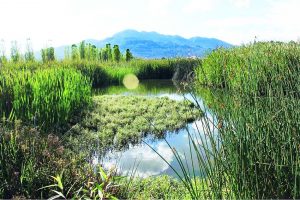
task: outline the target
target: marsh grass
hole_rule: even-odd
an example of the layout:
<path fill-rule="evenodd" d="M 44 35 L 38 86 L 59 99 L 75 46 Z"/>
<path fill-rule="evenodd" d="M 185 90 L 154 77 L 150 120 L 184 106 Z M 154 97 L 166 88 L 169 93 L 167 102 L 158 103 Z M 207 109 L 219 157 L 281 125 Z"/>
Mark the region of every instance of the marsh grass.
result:
<path fill-rule="evenodd" d="M 214 87 L 224 88 L 232 91 L 245 93 L 249 95 L 291 95 L 298 96 L 299 92 L 300 49 L 300 44 L 293 42 L 288 43 L 276 42 L 256 42 L 254 43 L 228 49 L 219 48 L 206 56 L 203 60 L 202 64 L 196 69 L 198 84 Z"/>
<path fill-rule="evenodd" d="M 183 68 L 186 67 L 186 71 L 191 72 L 193 68 L 188 66 L 197 66 L 197 60 L 183 59 L 175 59 L 153 60 L 138 60 L 136 59 L 129 62 L 121 62 L 117 63 L 113 62 L 102 62 L 80 61 L 63 61 L 60 65 L 78 69 L 85 75 L 93 80 L 93 87 L 101 87 L 114 84 L 121 85 L 124 77 L 128 74 L 133 74 L 137 76 L 139 80 L 154 79 L 170 79 L 174 76 L 175 72 L 179 67 Z"/>
<path fill-rule="evenodd" d="M 70 160 L 65 160 L 67 157 L 66 151 L 57 136 L 51 134 L 47 135 L 44 135 L 38 130 L 33 127 L 26 126 L 19 121 L 14 122 L 4 121 L 0 121 L 0 181 L 1 179 L 0 188 L 0 198 L 42 198 L 44 194 L 46 196 L 48 191 L 41 192 L 37 189 L 44 185 L 52 183 L 48 177 L 49 174 L 55 173 L 63 169 L 68 164 Z M 70 165 L 69 167 L 70 171 L 75 170 Z M 77 159 L 80 160 L 78 155 Z"/>
<path fill-rule="evenodd" d="M 22 70 L 34 71 L 40 69 L 46 69 L 50 68 L 57 67 L 69 68 L 78 70 L 85 76 L 91 80 L 93 84 L 93 87 L 101 87 L 114 84 L 122 84 L 122 81 L 125 75 L 129 74 L 133 74 L 137 76 L 140 80 L 151 79 L 173 79 L 178 80 L 186 74 L 192 73 L 194 67 L 199 63 L 199 60 L 178 58 L 179 59 L 154 59 L 150 60 L 136 59 L 132 60 L 129 62 L 111 62 L 113 61 L 105 62 L 96 61 L 80 60 L 67 60 L 48 62 L 44 63 L 37 61 L 20 61 L 16 63 L 10 62 L 6 63 L 2 68 L 10 71 L 15 70 L 19 71 Z M 180 72 L 184 71 L 184 74 L 179 73 L 175 76 L 175 72 Z"/>
<path fill-rule="evenodd" d="M 1 71 L 0 82 L 0 112 L 2 117 L 13 119 L 20 119 L 31 123 L 37 126 L 42 126 L 45 128 L 49 128 L 55 126 L 59 126 L 67 123 L 75 113 L 80 111 L 84 107 L 88 106 L 90 101 L 91 89 L 91 85 L 89 79 L 83 77 L 80 73 L 73 69 L 55 68 L 51 69 L 38 70 L 34 72 L 26 71 Z"/>
<path fill-rule="evenodd" d="M 177 170 L 161 156 L 175 172 L 188 191 L 192 198 L 197 199 L 201 198 L 218 199 L 236 198 L 241 199 L 257 199 L 282 198 L 286 199 L 299 198 L 299 189 L 300 185 L 299 170 L 299 132 L 300 128 L 298 123 L 300 115 L 299 108 L 300 101 L 296 98 L 279 97 L 255 97 L 230 95 L 228 94 L 223 99 L 217 98 L 221 94 L 215 94 L 212 90 L 206 93 L 205 106 L 201 108 L 205 113 L 196 125 L 198 134 L 194 134 L 187 128 L 190 150 L 183 156 L 172 146 L 166 141 L 181 169 Z M 192 157 L 197 158 L 191 164 L 185 163 L 186 157 Z M 197 177 L 195 173 L 196 169 L 200 169 L 202 178 Z M 210 116 L 211 112 L 215 115 L 215 119 Z M 210 104 L 210 109 L 207 108 L 207 104 Z"/>
<path fill-rule="evenodd" d="M 118 95 L 127 94 L 141 96 L 152 94 L 158 95 L 159 94 L 168 94 L 175 93 L 178 91 L 171 80 L 167 79 L 168 80 L 164 79 L 159 80 L 155 79 L 152 79 L 148 80 L 143 80 L 141 81 L 136 89 L 129 89 L 122 85 L 115 85 L 107 87 L 99 88 L 93 90 L 92 93 L 94 96 L 101 95 Z"/>
<path fill-rule="evenodd" d="M 93 106 L 84 119 L 70 130 L 70 134 L 75 145 L 71 146 L 79 147 L 83 145 L 83 137 L 86 142 L 86 147 L 80 147 L 82 148 L 93 149 L 98 148 L 101 150 L 105 150 L 113 147 L 117 149 L 126 148 L 129 144 L 133 144 L 141 142 L 141 139 L 148 134 L 152 134 L 157 137 L 162 137 L 166 131 L 181 129 L 186 123 L 194 120 L 201 116 L 201 111 L 192 108 L 195 106 L 191 103 L 186 101 L 176 101 L 165 97 L 161 98 L 156 97 L 150 98 L 139 96 L 104 95 L 93 97 Z M 185 116 L 183 118 L 183 112 Z"/>
<path fill-rule="evenodd" d="M 222 159 L 213 159 L 215 164 L 221 165 L 220 170 L 216 171 L 212 168 L 207 168 L 218 175 L 211 180 L 223 187 L 211 187 L 212 194 L 220 194 L 219 198 L 254 198 L 258 199 L 273 198 L 299 198 L 299 180 L 299 114 L 299 81 L 300 51 L 299 44 L 292 42 L 288 43 L 272 42 L 260 42 L 227 50 L 223 49 L 217 50 L 204 59 L 202 67 L 198 69 L 197 73 L 200 84 L 222 88 L 226 94 L 222 98 L 213 91 L 204 92 L 207 105 L 211 108 L 218 118 L 218 128 L 221 144 L 220 151 L 211 154 Z"/>
<path fill-rule="evenodd" d="M 168 176 L 164 175 L 165 176 L 160 176 L 144 178 L 134 178 L 130 180 L 126 179 L 122 179 L 120 182 L 120 189 L 116 195 L 121 199 L 189 199 L 191 198 L 188 192 L 182 183 L 178 180 Z"/>

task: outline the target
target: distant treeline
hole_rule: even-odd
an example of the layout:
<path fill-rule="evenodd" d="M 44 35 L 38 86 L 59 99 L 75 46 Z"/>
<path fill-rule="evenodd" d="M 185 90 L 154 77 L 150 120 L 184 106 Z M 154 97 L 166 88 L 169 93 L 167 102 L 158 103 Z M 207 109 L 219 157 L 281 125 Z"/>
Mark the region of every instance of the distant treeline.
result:
<path fill-rule="evenodd" d="M 106 44 L 104 48 L 99 48 L 92 44 L 83 41 L 78 44 L 74 44 L 69 47 L 66 47 L 64 53 L 65 55 L 64 60 L 76 60 L 101 61 L 105 62 L 112 61 L 116 62 L 125 61 L 129 61 L 134 58 L 131 52 L 130 49 L 126 49 L 126 51 L 122 54 L 118 45 L 111 46 L 111 44 Z M 36 61 L 35 55 L 33 50 L 31 40 L 27 39 L 26 43 L 25 52 L 24 54 L 21 53 L 20 48 L 17 41 L 12 41 L 10 51 L 10 60 L 6 55 L 6 51 L 3 39 L 0 44 L 0 64 L 3 64 L 7 62 L 21 62 L 19 61 L 31 62 Z M 55 51 L 55 47 L 48 47 L 41 50 L 41 57 L 43 63 L 51 62 L 56 60 Z"/>

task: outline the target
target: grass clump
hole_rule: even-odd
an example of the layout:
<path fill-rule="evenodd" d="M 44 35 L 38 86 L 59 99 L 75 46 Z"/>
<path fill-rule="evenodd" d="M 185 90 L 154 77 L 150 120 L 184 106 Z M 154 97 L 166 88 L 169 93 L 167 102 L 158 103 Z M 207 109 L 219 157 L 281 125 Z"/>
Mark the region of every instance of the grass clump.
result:
<path fill-rule="evenodd" d="M 201 89 L 200 93 L 203 98 L 205 105 L 203 109 L 205 113 L 203 118 L 200 119 L 199 131 L 199 135 L 195 136 L 189 132 L 191 150 L 196 152 L 197 160 L 192 166 L 185 165 L 179 154 L 175 150 L 176 159 L 181 164 L 181 171 L 186 173 L 182 181 L 188 185 L 189 191 L 193 198 L 199 198 L 201 194 L 205 194 L 205 198 L 229 199 L 233 198 L 242 199 L 268 199 L 272 198 L 287 199 L 297 199 L 300 197 L 299 188 L 300 184 L 299 169 L 299 144 L 300 146 L 299 133 L 300 128 L 299 123 L 300 114 L 299 109 L 300 103 L 299 99 L 294 97 L 280 96 L 275 97 L 270 95 L 259 97 L 248 96 L 250 94 L 240 94 L 224 93 L 224 91 L 220 91 Z M 197 165 L 206 176 L 206 178 L 201 180 L 208 186 L 205 193 L 195 186 L 192 185 L 188 178 L 195 168 Z"/>
<path fill-rule="evenodd" d="M 185 74 L 188 74 L 192 72 L 194 68 L 199 62 L 198 60 L 188 59 L 156 59 L 148 60 L 138 59 L 134 59 L 129 62 L 120 62 L 106 61 L 106 62 L 94 60 L 70 60 L 66 59 L 61 61 L 55 61 L 43 63 L 39 61 L 22 61 L 14 63 L 10 62 L 5 63 L 2 68 L 6 70 L 11 71 L 17 70 L 34 71 L 41 69 L 47 69 L 55 67 L 64 68 L 68 68 L 75 69 L 79 71 L 85 76 L 91 80 L 93 87 L 101 87 L 116 84 L 114 85 L 122 84 L 122 81 L 125 75 L 129 74 L 133 74 L 137 76 L 140 80 L 151 79 L 170 79 L 174 78 L 174 80 L 181 81 L 181 78 L 185 77 Z M 183 76 L 181 72 L 184 72 Z"/>
<path fill-rule="evenodd" d="M 73 69 L 56 68 L 50 69 L 37 70 L 33 72 L 26 70 L 0 71 L 0 110 L 1 116 L 12 119 L 19 119 L 47 128 L 66 124 L 76 112 L 80 111 L 84 107 L 88 105 L 90 101 L 91 87 L 89 79 L 83 77 L 80 73 Z"/>
<path fill-rule="evenodd" d="M 60 174 L 63 170 L 66 176 L 65 185 L 69 187 L 73 185 L 78 188 L 81 187 L 81 183 L 85 183 L 86 177 L 92 176 L 93 170 L 86 162 L 84 158 L 79 154 L 74 155 L 73 153 L 66 149 L 59 137 L 52 134 L 46 134 L 30 126 L 25 126 L 20 121 L 12 122 L 0 121 L 0 128 L 0 198 L 6 199 L 11 198 L 45 198 L 52 195 L 50 189 L 39 190 L 44 186 L 50 185 L 52 182 L 50 175 Z"/>
<path fill-rule="evenodd" d="M 300 102 L 298 99 L 282 97 L 271 97 L 250 99 L 245 97 L 241 98 L 235 97 L 239 100 L 233 100 L 233 102 L 242 102 L 239 106 L 227 113 L 222 115 L 228 125 L 220 129 L 223 143 L 222 148 L 225 152 L 223 156 L 226 161 L 225 168 L 229 182 L 228 186 L 233 193 L 239 198 L 256 198 L 260 199 L 269 198 L 273 198 L 288 199 L 300 197 L 299 189 L 300 185 L 299 167 L 300 163 L 299 158 L 299 144 L 300 146 L 299 133 L 300 127 L 298 123 L 300 119 L 299 110 Z"/>
<path fill-rule="evenodd" d="M 198 83 L 209 86 L 225 88 L 234 91 L 242 92 L 247 94 L 264 95 L 268 94 L 273 95 L 297 95 L 299 92 L 300 84 L 299 80 L 300 60 L 300 44 L 293 42 L 288 43 L 276 42 L 258 42 L 228 49 L 221 48 L 214 51 L 204 58 L 201 66 L 196 70 Z"/>
<path fill-rule="evenodd" d="M 150 133 L 158 137 L 163 136 L 165 132 L 182 128 L 188 122 L 190 122 L 196 119 L 200 116 L 201 112 L 195 108 L 194 104 L 187 101 L 175 101 L 165 97 L 163 98 L 149 98 L 138 96 L 126 96 L 105 95 L 101 96 L 95 96 L 93 99 L 93 108 L 88 112 L 86 117 L 70 131 L 75 135 L 79 135 L 86 140 L 89 138 L 98 142 L 101 147 L 123 147 L 128 145 L 131 143 L 137 143 L 145 136 Z M 79 139 L 79 145 L 82 140 Z"/>
<path fill-rule="evenodd" d="M 144 178 L 135 178 L 128 180 L 129 179 L 124 179 L 120 181 L 121 186 L 119 191 L 117 192 L 117 196 L 121 199 L 191 199 L 188 192 L 182 183 L 176 179 L 170 177 L 165 175 L 161 176 L 152 177 Z"/>
<path fill-rule="evenodd" d="M 115 170 L 105 171 L 99 166 L 93 167 L 87 162 L 85 154 L 73 152 L 65 146 L 65 141 L 58 137 L 52 134 L 47 134 L 29 126 L 24 126 L 20 121 L 12 122 L 8 122 L 2 121 L 0 125 L 0 198 L 14 198 L 18 199 L 23 198 L 58 198 L 62 199 L 77 198 L 97 199 L 103 197 L 103 198 L 114 199 L 118 198 L 123 199 L 190 199 L 189 193 L 181 182 L 168 176 L 151 177 L 142 179 L 125 177 L 118 176 Z"/>

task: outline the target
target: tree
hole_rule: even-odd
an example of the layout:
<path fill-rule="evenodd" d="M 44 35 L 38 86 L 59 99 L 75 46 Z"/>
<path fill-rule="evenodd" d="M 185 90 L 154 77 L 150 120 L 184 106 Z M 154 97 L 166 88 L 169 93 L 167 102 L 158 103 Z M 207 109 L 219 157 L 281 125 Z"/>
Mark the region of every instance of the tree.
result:
<path fill-rule="evenodd" d="M 55 51 L 53 47 L 48 47 L 50 48 L 42 49 L 41 52 L 42 56 L 42 60 L 44 63 L 52 61 L 55 61 Z"/>
<path fill-rule="evenodd" d="M 101 54 L 103 62 L 104 61 L 108 61 L 108 52 L 106 48 L 102 48 L 104 49 L 101 49 Z"/>
<path fill-rule="evenodd" d="M 70 52 L 70 48 L 68 45 L 66 48 L 65 46 L 64 53 L 64 59 L 66 60 L 70 60 L 71 57 Z"/>
<path fill-rule="evenodd" d="M 119 46 L 118 45 L 114 45 L 113 50 L 113 59 L 114 61 L 119 62 L 121 58 L 121 53 L 119 49 Z"/>
<path fill-rule="evenodd" d="M 85 41 L 82 41 L 79 46 L 80 59 L 82 59 L 82 60 L 86 58 L 86 48 Z"/>
<path fill-rule="evenodd" d="M 106 48 L 107 56 L 108 57 L 107 60 L 111 61 L 112 59 L 112 55 L 111 44 L 106 44 Z"/>
<path fill-rule="evenodd" d="M 28 61 L 34 61 L 35 58 L 34 57 L 33 49 L 32 48 L 32 44 L 30 39 L 29 37 L 26 41 L 26 45 L 25 60 Z"/>
<path fill-rule="evenodd" d="M 5 47 L 5 43 L 3 39 L 0 41 L 0 66 L 8 61 L 7 60 L 7 59 L 5 55 L 6 52 Z"/>
<path fill-rule="evenodd" d="M 47 54 L 46 49 L 41 49 L 42 62 L 45 63 L 47 62 Z"/>
<path fill-rule="evenodd" d="M 96 46 L 95 45 L 91 45 L 91 54 L 90 52 L 91 56 L 90 54 L 91 60 L 96 60 L 97 58 L 98 51 Z"/>
<path fill-rule="evenodd" d="M 18 41 L 12 41 L 11 44 L 11 58 L 13 62 L 17 62 L 20 61 L 21 57 L 19 50 L 19 48 L 17 42 Z"/>
<path fill-rule="evenodd" d="M 55 59 L 55 51 L 53 47 L 51 47 L 47 49 L 47 55 L 48 61 L 54 61 Z"/>
<path fill-rule="evenodd" d="M 102 50 L 100 50 L 102 49 L 98 50 L 98 60 L 102 61 L 103 59 L 102 60 L 103 55 L 102 54 Z"/>
<path fill-rule="evenodd" d="M 125 58 L 128 63 L 133 57 L 133 56 L 129 49 L 126 49 L 126 51 Z"/>
<path fill-rule="evenodd" d="M 80 57 L 77 45 L 75 44 L 74 43 L 71 47 L 71 56 L 72 60 L 78 60 Z"/>

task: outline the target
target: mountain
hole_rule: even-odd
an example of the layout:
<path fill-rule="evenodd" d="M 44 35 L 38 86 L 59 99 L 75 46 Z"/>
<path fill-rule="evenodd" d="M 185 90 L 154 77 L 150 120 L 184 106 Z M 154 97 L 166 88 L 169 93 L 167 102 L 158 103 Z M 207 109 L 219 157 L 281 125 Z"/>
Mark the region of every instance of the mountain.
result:
<path fill-rule="evenodd" d="M 87 39 L 85 43 L 90 43 L 95 45 L 98 47 L 103 47 L 109 42 L 111 45 L 118 44 L 122 53 L 128 48 L 129 48 L 135 57 L 148 58 L 160 58 L 164 57 L 168 58 L 173 57 L 184 57 L 197 56 L 201 57 L 206 53 L 218 47 L 223 47 L 227 48 L 233 46 L 226 42 L 213 38 L 195 37 L 188 39 L 181 37 L 182 36 L 166 35 L 160 34 L 156 32 L 146 32 L 144 31 L 140 32 L 133 30 L 125 30 L 103 40 Z M 64 53 L 64 46 L 55 49 L 58 58 L 62 58 Z"/>

